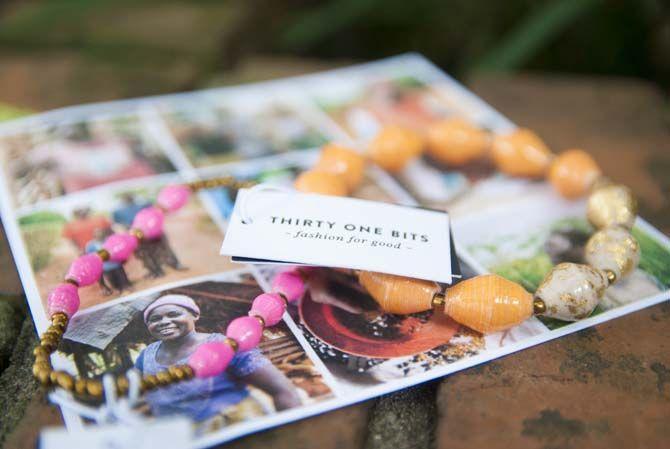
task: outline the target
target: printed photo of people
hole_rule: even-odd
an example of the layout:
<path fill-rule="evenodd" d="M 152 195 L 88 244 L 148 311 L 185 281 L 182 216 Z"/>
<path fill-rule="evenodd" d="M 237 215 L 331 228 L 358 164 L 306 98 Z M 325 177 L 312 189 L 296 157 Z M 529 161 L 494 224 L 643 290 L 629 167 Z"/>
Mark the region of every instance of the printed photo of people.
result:
<path fill-rule="evenodd" d="M 310 150 L 304 152 L 289 154 L 280 158 L 267 161 L 252 161 L 238 165 L 232 169 L 226 169 L 226 173 L 240 180 L 252 181 L 256 183 L 264 183 L 281 187 L 291 188 L 296 177 L 302 172 L 313 166 L 317 161 L 320 150 Z M 394 203 L 399 202 L 390 192 L 392 188 L 389 184 L 395 182 L 385 173 L 371 168 L 365 172 L 361 185 L 350 195 L 355 198 Z M 220 188 L 209 190 L 206 194 L 213 200 L 223 219 L 228 220 L 233 211 L 237 190 L 230 188 Z M 202 170 L 201 174 L 206 177 L 210 170 Z"/>
<path fill-rule="evenodd" d="M 201 167 L 298 150 L 310 149 L 323 144 L 328 140 L 327 132 L 311 122 L 310 116 L 313 115 L 297 106 L 257 91 L 229 94 L 225 92 L 203 92 L 187 100 L 167 102 L 159 107 L 162 117 L 187 157 L 195 167 Z"/>
<path fill-rule="evenodd" d="M 24 206 L 112 182 L 149 176 L 174 171 L 174 167 L 156 143 L 145 130 L 140 118 L 134 115 L 124 116 L 63 124 L 56 124 L 24 134 L 10 135 L 0 139 L 0 153 L 4 159 L 4 168 L 12 195 L 17 206 Z"/>
<path fill-rule="evenodd" d="M 401 59 L 361 69 L 348 71 L 346 76 L 329 75 L 309 83 L 305 83 L 307 92 L 321 109 L 363 147 L 386 125 L 398 125 L 425 134 L 427 127 L 442 120 L 456 118 L 468 121 L 490 131 L 508 129 L 512 125 L 503 117 L 465 93 L 459 86 L 439 76 L 422 64 L 408 65 Z M 393 177 L 421 204 L 428 207 L 448 210 L 453 217 L 479 210 L 519 196 L 547 191 L 543 183 L 519 179 L 513 179 L 500 174 L 486 158 L 454 167 L 427 152 L 412 162 Z"/>
<path fill-rule="evenodd" d="M 506 344 L 513 343 L 545 331 L 545 327 L 536 320 L 531 320 L 505 333 L 494 333 L 486 336 L 459 324 L 447 316 L 439 309 L 408 315 L 396 315 L 382 312 L 375 301 L 359 283 L 356 273 L 351 270 L 323 268 L 310 268 L 305 273 L 308 288 L 300 303 L 289 307 L 289 312 L 318 356 L 336 380 L 341 391 L 355 392 L 370 386 L 410 377 L 436 369 Z M 476 275 L 473 269 L 460 260 L 454 272 L 460 271 L 463 280 Z M 261 271 L 264 277 L 270 281 L 280 268 L 265 266 Z"/>
<path fill-rule="evenodd" d="M 263 292 L 248 272 L 234 272 L 205 281 L 181 286 L 79 315 L 74 320 L 77 326 L 70 326 L 58 353 L 67 359 L 69 368 L 85 378 L 98 378 L 104 373 L 124 373 L 133 367 L 144 375 L 153 374 L 175 364 L 184 364 L 200 344 L 223 340 L 226 327 L 233 319 L 247 314 L 254 298 Z M 148 416 L 160 417 L 174 415 L 186 416 L 195 423 L 200 433 L 212 432 L 243 421 L 320 401 L 332 396 L 331 390 L 284 322 L 265 330 L 259 347 L 244 352 L 238 352 L 224 373 L 211 379 L 194 379 L 144 394 L 140 410 Z"/>
<path fill-rule="evenodd" d="M 501 207 L 453 222 L 454 232 L 458 236 L 461 247 L 484 269 L 498 274 L 521 284 L 530 292 L 534 292 L 552 267 L 562 262 L 584 263 L 584 246 L 594 231 L 585 219 L 584 204 L 557 200 L 548 197 L 518 203 L 511 207 Z M 658 294 L 670 288 L 670 249 L 657 240 L 647 227 L 639 223 L 633 229 L 632 233 L 640 245 L 641 253 L 640 263 L 636 270 L 607 289 L 594 314 Z M 543 319 L 550 327 L 560 326 L 564 323 Z"/>
<path fill-rule="evenodd" d="M 99 250 L 108 235 L 129 230 L 136 213 L 152 203 L 161 186 L 155 178 L 149 185 L 119 190 L 111 189 L 103 193 L 97 193 L 95 198 L 79 200 L 70 198 L 19 217 L 19 225 L 43 301 L 45 301 L 50 287 L 62 279 L 72 261 L 79 255 Z M 224 271 L 236 267 L 226 258 L 218 255 L 218 249 L 224 235 L 205 210 L 197 197 L 193 196 L 185 207 L 166 216 L 163 235 L 156 239 L 142 241 L 132 257 L 124 264 L 108 261 L 104 262 L 103 275 L 97 284 L 82 288 L 82 308 L 102 303 L 130 293 L 183 279 Z"/>

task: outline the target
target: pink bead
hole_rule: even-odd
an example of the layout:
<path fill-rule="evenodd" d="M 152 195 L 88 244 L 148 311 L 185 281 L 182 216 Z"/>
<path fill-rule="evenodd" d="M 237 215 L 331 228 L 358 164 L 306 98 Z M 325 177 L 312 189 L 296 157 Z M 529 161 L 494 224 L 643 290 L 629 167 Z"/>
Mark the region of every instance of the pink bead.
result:
<path fill-rule="evenodd" d="M 273 280 L 272 285 L 272 289 L 274 292 L 281 293 L 286 297 L 289 302 L 294 302 L 298 300 L 303 296 L 305 289 L 305 284 L 299 273 L 292 271 L 286 271 L 278 274 Z"/>
<path fill-rule="evenodd" d="M 66 279 L 71 279 L 77 282 L 82 287 L 92 284 L 98 281 L 102 275 L 103 271 L 103 262 L 99 255 L 95 253 L 88 253 L 77 258 L 71 265 L 66 275 Z"/>
<path fill-rule="evenodd" d="M 189 188 L 184 185 L 170 185 L 161 189 L 158 195 L 156 203 L 160 207 L 168 211 L 173 212 L 181 208 L 188 202 L 191 192 Z"/>
<path fill-rule="evenodd" d="M 188 364 L 193 370 L 196 376 L 200 378 L 205 378 L 219 375 L 224 372 L 232 359 L 234 355 L 234 351 L 228 344 L 221 342 L 208 342 L 200 345 L 192 355 L 188 358 Z"/>
<path fill-rule="evenodd" d="M 123 263 L 127 260 L 137 247 L 138 241 L 136 237 L 130 234 L 112 234 L 103 242 L 103 248 L 108 251 L 110 256 L 109 260 L 115 262 Z"/>
<path fill-rule="evenodd" d="M 139 211 L 135 217 L 132 224 L 132 228 L 140 230 L 146 239 L 156 239 L 162 236 L 163 229 L 164 215 L 161 209 L 154 206 L 150 206 Z"/>
<path fill-rule="evenodd" d="M 272 326 L 280 322 L 286 309 L 286 305 L 283 299 L 278 294 L 270 293 L 271 294 L 265 293 L 256 297 L 252 303 L 252 307 L 249 313 L 250 316 L 256 315 L 261 317 L 267 326 Z"/>
<path fill-rule="evenodd" d="M 234 319 L 228 326 L 226 332 L 226 336 L 234 340 L 238 343 L 238 351 L 247 351 L 257 346 L 260 342 L 262 335 L 263 328 L 259 320 L 253 317 L 248 316 L 244 316 Z"/>
<path fill-rule="evenodd" d="M 77 286 L 69 283 L 61 283 L 50 292 L 47 299 L 47 306 L 49 317 L 59 312 L 65 313 L 70 318 L 78 311 L 80 303 Z"/>

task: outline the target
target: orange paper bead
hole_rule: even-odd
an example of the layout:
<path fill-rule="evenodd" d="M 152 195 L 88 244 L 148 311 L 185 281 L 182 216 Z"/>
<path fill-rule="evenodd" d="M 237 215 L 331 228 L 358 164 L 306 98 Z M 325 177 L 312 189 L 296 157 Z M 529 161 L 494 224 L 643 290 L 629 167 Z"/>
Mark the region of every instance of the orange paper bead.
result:
<path fill-rule="evenodd" d="M 294 183 L 294 187 L 299 191 L 306 193 L 312 193 L 325 195 L 342 196 L 346 196 L 348 193 L 347 184 L 341 176 L 327 172 L 315 170 L 310 170 L 302 173 L 297 177 Z"/>
<path fill-rule="evenodd" d="M 597 178 L 601 175 L 601 171 L 594 159 L 589 154 L 582 150 L 578 149 L 570 149 L 557 156 L 552 163 L 549 170 L 548 179 L 557 191 L 563 196 L 570 199 L 578 198 L 586 194 Z"/>
<path fill-rule="evenodd" d="M 480 159 L 485 155 L 490 143 L 490 139 L 487 132 L 462 119 L 455 118 L 440 121 L 432 124 L 428 127 L 427 134 L 427 153 L 436 160 L 447 165 L 454 166 L 460 166 Z"/>
<path fill-rule="evenodd" d="M 479 276 L 463 281 L 448 289 L 446 293 L 444 312 L 459 323 L 482 333 L 490 333 L 508 329 L 521 323 L 530 317 L 533 313 L 533 297 L 520 285 L 494 274 Z"/>
<path fill-rule="evenodd" d="M 387 274 L 373 272 L 361 271 L 359 274 L 359 281 L 362 285 L 385 312 L 396 314 L 407 314 L 430 310 L 432 307 L 432 302 L 434 294 L 440 291 L 439 285 L 434 282 Z"/>
<path fill-rule="evenodd" d="M 329 172 L 341 176 L 346 182 L 349 191 L 355 190 L 360 184 L 364 175 L 365 161 L 364 157 L 355 150 L 336 144 L 328 144 L 323 147 L 318 161 L 315 168 L 320 171 Z"/>
<path fill-rule="evenodd" d="M 369 145 L 368 151 L 371 159 L 377 164 L 383 168 L 391 172 L 398 172 L 404 168 L 408 162 L 422 153 L 424 144 L 422 137 L 413 130 L 394 125 L 390 125 L 384 127 L 375 137 Z"/>
<path fill-rule="evenodd" d="M 550 151 L 543 141 L 534 133 L 527 129 L 518 129 L 507 134 L 498 135 L 494 138 L 492 146 L 492 158 L 498 169 L 504 173 L 513 176 L 535 178 L 542 177 L 546 172 L 552 159 L 552 155 Z"/>

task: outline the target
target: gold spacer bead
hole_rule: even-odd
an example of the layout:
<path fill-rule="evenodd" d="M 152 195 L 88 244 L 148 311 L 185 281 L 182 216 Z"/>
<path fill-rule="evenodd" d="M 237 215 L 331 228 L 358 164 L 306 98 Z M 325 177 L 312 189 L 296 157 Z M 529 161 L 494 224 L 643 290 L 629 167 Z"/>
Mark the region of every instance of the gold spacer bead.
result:
<path fill-rule="evenodd" d="M 144 235 L 142 231 L 138 229 L 134 228 L 132 228 L 128 233 L 136 237 L 140 241 L 144 239 Z"/>
<path fill-rule="evenodd" d="M 544 301 L 542 299 L 538 298 L 534 298 L 533 301 L 533 311 L 534 315 L 541 315 L 545 313 L 546 311 L 546 305 Z"/>
<path fill-rule="evenodd" d="M 97 251 L 96 252 L 98 256 L 99 256 L 102 261 L 108 261 L 110 258 L 110 253 L 105 249 L 103 248 Z"/>
<path fill-rule="evenodd" d="M 287 297 L 284 293 L 280 292 L 273 292 L 280 296 L 280 298 L 284 301 L 285 305 L 285 309 L 287 309 L 289 305 L 289 302 Z"/>
<path fill-rule="evenodd" d="M 185 379 L 186 379 L 186 375 L 182 367 L 180 366 L 172 366 L 168 367 L 168 372 L 174 381 L 181 381 Z"/>
<path fill-rule="evenodd" d="M 255 318 L 260 322 L 262 328 L 265 328 L 266 326 L 264 318 L 259 315 L 255 315 L 255 314 L 251 316 Z"/>
<path fill-rule="evenodd" d="M 73 285 L 78 288 L 80 287 L 80 284 L 75 279 L 69 278 L 65 278 L 64 281 L 66 283 Z"/>
<path fill-rule="evenodd" d="M 613 271 L 609 270 L 605 270 L 606 277 L 609 285 L 611 285 L 616 282 L 617 278 L 615 273 Z"/>
<path fill-rule="evenodd" d="M 93 397 L 101 397 L 103 393 L 103 386 L 101 381 L 92 379 L 86 379 L 86 393 Z"/>
<path fill-rule="evenodd" d="M 239 348 L 239 345 L 237 341 L 231 338 L 226 337 L 224 341 L 224 343 L 229 345 L 233 350 L 235 352 L 237 352 Z"/>
<path fill-rule="evenodd" d="M 120 395 L 124 395 L 128 392 L 129 388 L 129 383 L 128 379 L 124 376 L 121 376 L 116 379 L 116 384 L 117 390 Z"/>
<path fill-rule="evenodd" d="M 74 382 L 75 384 L 73 377 L 69 373 L 61 371 L 57 371 L 56 374 L 54 384 L 56 384 L 60 387 L 67 391 L 74 391 Z"/>
<path fill-rule="evenodd" d="M 51 316 L 51 320 L 52 324 L 62 324 L 66 326 L 68 325 L 69 319 L 67 315 L 65 313 L 61 312 L 57 312 Z"/>
<path fill-rule="evenodd" d="M 166 371 L 159 371 L 155 375 L 159 385 L 164 386 L 168 385 L 172 383 L 172 378 L 168 372 Z"/>
<path fill-rule="evenodd" d="M 155 375 L 147 375 L 143 377 L 141 385 L 142 385 L 142 389 L 146 390 L 150 390 L 155 389 L 158 385 L 158 381 Z"/>
<path fill-rule="evenodd" d="M 52 370 L 51 364 L 50 363 L 40 362 L 35 362 L 32 367 L 32 371 L 33 375 L 37 378 L 39 378 L 44 375 L 45 375 L 49 378 L 51 374 Z"/>
<path fill-rule="evenodd" d="M 443 307 L 446 303 L 446 299 L 445 294 L 440 292 L 436 292 L 433 296 L 431 302 L 431 306 L 435 308 L 438 307 Z"/>
<path fill-rule="evenodd" d="M 81 379 L 76 379 L 74 383 L 74 390 L 76 394 L 81 395 L 85 395 L 87 391 L 87 380 L 85 379 L 79 378 Z"/>
<path fill-rule="evenodd" d="M 39 357 L 48 357 L 51 355 L 50 354 L 44 347 L 40 346 L 36 346 L 33 350 L 33 354 L 36 358 Z"/>
<path fill-rule="evenodd" d="M 37 370 L 36 372 L 34 368 L 33 371 L 34 376 L 41 385 L 45 386 L 49 386 L 51 382 L 50 379 L 50 375 L 51 371 L 49 370 Z"/>
<path fill-rule="evenodd" d="M 186 365 L 179 365 L 179 368 L 183 371 L 185 378 L 185 380 L 191 379 L 195 377 L 195 373 L 191 367 L 192 366 Z"/>

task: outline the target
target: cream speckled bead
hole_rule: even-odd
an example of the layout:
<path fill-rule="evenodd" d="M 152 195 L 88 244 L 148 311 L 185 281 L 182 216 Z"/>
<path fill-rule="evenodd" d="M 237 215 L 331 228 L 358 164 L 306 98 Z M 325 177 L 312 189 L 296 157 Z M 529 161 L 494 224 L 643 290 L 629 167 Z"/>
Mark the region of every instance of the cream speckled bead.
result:
<path fill-rule="evenodd" d="M 595 269 L 586 265 L 571 263 L 561 263 L 553 268 L 536 291 L 535 296 L 545 302 L 546 311 L 542 315 L 566 321 L 575 321 L 589 316 L 597 305 L 608 285 L 606 274 L 600 270 Z"/>
<path fill-rule="evenodd" d="M 640 257 L 640 248 L 638 242 L 626 228 L 615 226 L 603 229 L 593 234 L 587 243 L 585 249 L 585 259 L 587 263 L 593 267 L 604 271 L 609 270 L 615 274 L 617 280 L 623 278 L 637 267 Z"/>
<path fill-rule="evenodd" d="M 630 188 L 620 184 L 609 184 L 595 189 L 588 198 L 587 211 L 587 217 L 589 221 L 595 228 L 600 229 L 611 226 L 622 226 L 628 229 L 632 229 L 637 213 L 637 202 Z"/>

